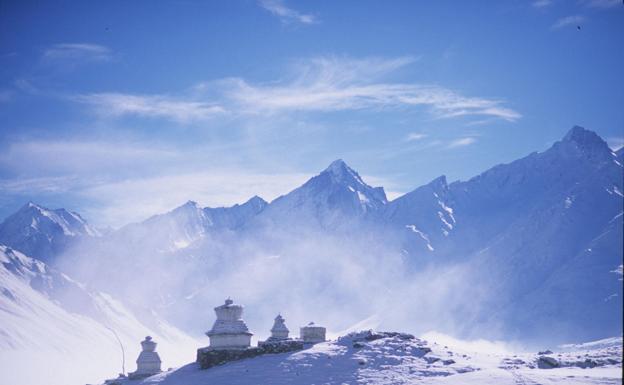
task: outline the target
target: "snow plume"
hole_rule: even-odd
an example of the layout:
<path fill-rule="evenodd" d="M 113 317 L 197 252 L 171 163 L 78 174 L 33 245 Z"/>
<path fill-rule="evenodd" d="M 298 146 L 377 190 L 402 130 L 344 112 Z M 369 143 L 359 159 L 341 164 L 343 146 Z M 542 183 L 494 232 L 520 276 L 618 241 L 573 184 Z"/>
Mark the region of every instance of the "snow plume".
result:
<path fill-rule="evenodd" d="M 473 330 L 483 303 L 487 303 L 489 292 L 476 283 L 484 280 L 474 276 L 474 270 L 458 265 L 428 268 L 425 263 L 416 273 L 414 266 L 426 261 L 404 259 L 403 255 L 395 252 L 396 241 L 391 236 L 373 231 L 361 223 L 354 229 L 334 231 L 307 229 L 299 233 L 271 225 L 262 230 L 248 229 L 246 237 L 229 232 L 207 233 L 184 249 L 168 250 L 149 236 L 139 239 L 133 231 L 131 243 L 118 234 L 113 242 L 99 243 L 108 246 L 98 249 L 92 242 L 67 254 L 61 263 L 73 274 L 81 279 L 126 299 L 133 307 L 153 309 L 175 325 L 208 344 L 208 340 L 203 334 L 214 321 L 213 308 L 229 296 L 246 307 L 244 318 L 257 339 L 267 338 L 274 316 L 280 313 L 284 316 L 293 336 L 298 336 L 298 327 L 313 321 L 328 328 L 328 335 L 332 336 L 359 323 L 383 329 L 420 333 L 433 329 L 456 335 L 478 334 Z M 126 228 L 119 232 L 137 230 Z"/>

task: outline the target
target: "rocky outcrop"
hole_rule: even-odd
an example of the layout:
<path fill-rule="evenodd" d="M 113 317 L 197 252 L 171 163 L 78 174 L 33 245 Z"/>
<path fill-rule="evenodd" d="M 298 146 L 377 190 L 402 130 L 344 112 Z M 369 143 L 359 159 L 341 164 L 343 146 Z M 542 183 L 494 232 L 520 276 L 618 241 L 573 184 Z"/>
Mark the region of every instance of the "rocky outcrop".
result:
<path fill-rule="evenodd" d="M 560 366 L 560 364 L 555 358 L 548 356 L 539 356 L 537 363 L 539 369 L 549 369 L 556 368 Z"/>

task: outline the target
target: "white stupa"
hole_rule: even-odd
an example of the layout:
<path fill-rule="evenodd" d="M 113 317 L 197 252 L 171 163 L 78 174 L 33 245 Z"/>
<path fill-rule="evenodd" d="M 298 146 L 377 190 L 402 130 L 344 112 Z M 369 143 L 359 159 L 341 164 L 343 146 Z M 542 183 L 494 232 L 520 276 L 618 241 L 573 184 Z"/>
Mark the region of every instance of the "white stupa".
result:
<path fill-rule="evenodd" d="M 274 321 L 274 324 L 270 331 L 271 331 L 271 335 L 268 340 L 271 341 L 275 341 L 284 340 L 288 339 L 289 331 L 285 324 L 285 319 L 279 313 Z"/>
<path fill-rule="evenodd" d="M 324 342 L 326 339 L 326 328 L 321 326 L 316 325 L 314 322 L 310 322 L 309 324 L 305 326 L 300 328 L 300 336 L 301 340 L 305 343 L 313 343 Z"/>
<path fill-rule="evenodd" d="M 150 336 L 147 336 L 144 341 L 141 342 L 142 350 L 136 361 L 137 365 L 137 370 L 130 374 L 130 378 L 144 378 L 161 372 L 161 360 L 158 354 L 155 350 L 157 345 Z"/>
<path fill-rule="evenodd" d="M 244 349 L 250 347 L 252 334 L 243 320 L 242 321 L 243 306 L 234 304 L 232 300 L 228 298 L 223 305 L 214 308 L 217 318 L 212 329 L 205 333 L 210 339 L 210 348 L 215 350 L 238 349 Z"/>

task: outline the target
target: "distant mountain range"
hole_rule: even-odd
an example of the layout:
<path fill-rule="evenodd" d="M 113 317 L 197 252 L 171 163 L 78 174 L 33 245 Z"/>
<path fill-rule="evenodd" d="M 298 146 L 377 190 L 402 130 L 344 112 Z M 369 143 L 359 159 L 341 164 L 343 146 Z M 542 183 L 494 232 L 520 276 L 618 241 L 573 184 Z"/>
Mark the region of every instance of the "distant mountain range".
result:
<path fill-rule="evenodd" d="M 94 288 L 123 299 L 130 308 L 153 308 L 181 329 L 201 332 L 211 314 L 207 308 L 234 294 L 256 311 L 257 321 L 281 309 L 303 318 L 303 313 L 318 311 L 345 327 L 373 314 L 391 327 L 408 322 L 401 309 L 413 319 L 417 330 L 440 327 L 468 336 L 481 336 L 484 330 L 495 338 L 568 340 L 575 335 L 579 341 L 622 334 L 622 274 L 623 150 L 614 153 L 596 133 L 574 126 L 565 137 L 544 152 L 532 154 L 508 164 L 498 165 L 469 180 L 448 183 L 444 175 L 390 202 L 381 187 L 371 187 L 341 159 L 301 186 L 269 203 L 258 197 L 228 208 L 203 208 L 191 201 L 169 212 L 101 235 L 77 214 L 62 209 L 50 210 L 30 202 L 0 224 L 0 243 L 45 262 Z M 400 310 L 391 302 L 400 301 Z"/>

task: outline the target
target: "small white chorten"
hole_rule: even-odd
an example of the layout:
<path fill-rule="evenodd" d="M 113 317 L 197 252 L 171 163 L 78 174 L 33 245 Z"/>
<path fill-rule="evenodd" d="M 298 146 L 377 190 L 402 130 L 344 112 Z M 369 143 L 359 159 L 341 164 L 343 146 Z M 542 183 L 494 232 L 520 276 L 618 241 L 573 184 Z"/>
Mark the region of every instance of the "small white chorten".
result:
<path fill-rule="evenodd" d="M 161 372 L 161 360 L 157 352 L 155 352 L 157 343 L 153 342 L 151 336 L 147 336 L 144 341 L 141 341 L 142 351 L 136 361 L 137 365 L 137 370 L 129 375 L 132 377 L 147 377 Z"/>
<path fill-rule="evenodd" d="M 285 319 L 279 313 L 275 319 L 274 324 L 270 331 L 271 331 L 271 335 L 268 340 L 271 341 L 284 340 L 288 339 L 289 331 L 285 324 Z"/>
<path fill-rule="evenodd" d="M 313 343 L 324 342 L 326 339 L 326 328 L 324 327 L 315 325 L 314 322 L 310 322 L 309 324 L 305 326 L 300 328 L 300 336 L 301 340 L 305 343 Z"/>
<path fill-rule="evenodd" d="M 210 348 L 215 350 L 238 349 L 244 349 L 250 347 L 252 333 L 250 333 L 246 324 L 242 319 L 243 306 L 234 304 L 232 300 L 228 298 L 223 305 L 214 308 L 217 318 L 212 329 L 205 333 L 210 339 Z"/>

